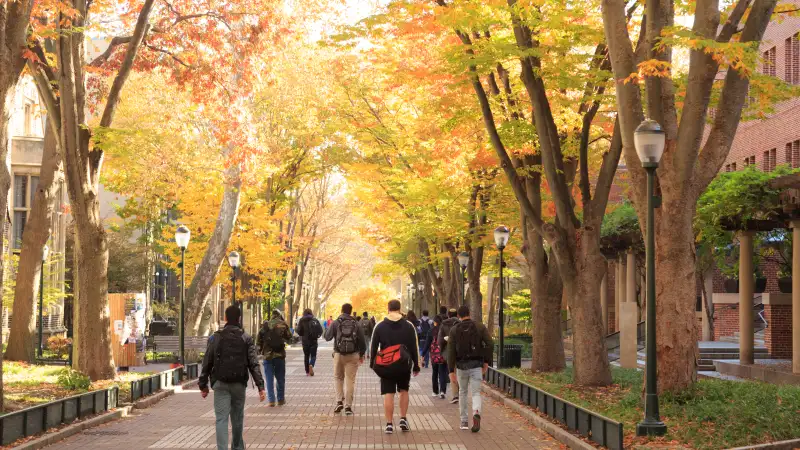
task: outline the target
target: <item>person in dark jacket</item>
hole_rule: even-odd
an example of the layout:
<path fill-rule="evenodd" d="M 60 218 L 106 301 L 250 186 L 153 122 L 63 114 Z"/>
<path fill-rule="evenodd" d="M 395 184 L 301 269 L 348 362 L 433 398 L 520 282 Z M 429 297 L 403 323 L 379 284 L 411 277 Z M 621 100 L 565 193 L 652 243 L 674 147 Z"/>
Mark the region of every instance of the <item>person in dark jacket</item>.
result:
<path fill-rule="evenodd" d="M 316 361 L 318 346 L 318 340 L 324 332 L 322 326 L 318 320 L 314 317 L 311 309 L 306 309 L 303 314 L 303 317 L 299 320 L 296 332 L 301 338 L 304 355 L 304 365 L 307 376 L 314 376 L 314 368 Z"/>
<path fill-rule="evenodd" d="M 434 319 L 434 325 L 425 343 L 427 349 L 430 356 L 432 368 L 432 396 L 442 399 L 446 398 L 447 385 L 449 382 L 449 372 L 447 368 L 446 357 L 439 344 L 439 333 L 443 319 L 439 314 Z"/>
<path fill-rule="evenodd" d="M 232 305 L 225 310 L 226 324 L 223 329 L 214 333 L 214 338 L 209 340 L 202 365 L 202 371 L 199 378 L 199 388 L 204 399 L 209 395 L 209 386 L 214 390 L 214 408 L 216 419 L 216 438 L 218 450 L 228 450 L 228 422 L 230 417 L 232 433 L 232 450 L 244 450 L 243 431 L 244 412 L 247 384 L 250 375 L 258 388 L 260 401 L 265 401 L 264 381 L 258 363 L 256 348 L 252 338 L 239 327 L 240 313 L 238 306 Z M 235 354 L 236 358 L 231 359 Z"/>
<path fill-rule="evenodd" d="M 449 337 L 449 334 L 452 328 L 460 322 L 457 316 L 457 311 L 454 307 L 447 311 L 447 317 L 443 319 L 443 320 L 438 333 L 438 341 L 442 354 L 446 356 Z M 459 402 L 459 389 L 457 381 L 453 383 L 452 393 L 453 397 L 450 403 L 454 404 Z M 448 372 L 449 374 L 452 368 L 448 367 Z"/>
<path fill-rule="evenodd" d="M 412 371 L 407 374 L 403 374 L 402 378 L 394 379 L 381 378 L 381 393 L 384 397 L 384 410 L 387 423 L 385 429 L 385 434 L 392 434 L 394 430 L 393 422 L 394 398 L 397 392 L 400 396 L 400 415 L 399 428 L 405 432 L 410 431 L 410 426 L 406 417 L 409 403 L 409 396 L 410 378 L 419 374 L 420 368 L 418 340 L 416 329 L 401 313 L 401 304 L 399 300 L 393 300 L 388 303 L 388 313 L 382 322 L 378 323 L 373 331 L 371 347 L 371 354 L 377 356 L 379 351 L 395 345 L 403 345 L 410 354 L 413 364 Z M 376 358 L 372 358 L 371 363 L 373 369 L 376 363 Z"/>
<path fill-rule="evenodd" d="M 352 305 L 346 302 L 342 307 L 342 313 L 331 325 L 325 333 L 325 341 L 334 340 L 334 384 L 337 403 L 334 409 L 334 413 L 341 413 L 343 410 L 345 415 L 353 415 L 353 402 L 356 377 L 359 366 L 363 364 L 366 351 L 366 343 L 363 328 L 359 326 L 352 314 Z"/>
<path fill-rule="evenodd" d="M 463 305 L 458 308 L 459 323 L 450 330 L 447 349 L 447 358 L 451 382 L 458 381 L 460 402 L 461 430 L 469 429 L 468 416 L 468 402 L 466 397 L 470 392 L 472 396 L 473 423 L 472 432 L 480 431 L 481 395 L 481 385 L 483 377 L 493 356 L 493 341 L 486 327 L 481 322 L 471 320 L 469 306 Z"/>
<path fill-rule="evenodd" d="M 263 323 L 258 335 L 258 346 L 263 357 L 264 374 L 267 378 L 266 383 L 270 406 L 283 406 L 285 402 L 285 375 L 286 367 L 285 363 L 286 355 L 285 344 L 291 341 L 292 337 L 288 325 L 283 318 L 280 311 L 276 309 L 272 314 L 272 319 Z M 277 404 L 275 393 L 275 385 L 277 381 Z"/>

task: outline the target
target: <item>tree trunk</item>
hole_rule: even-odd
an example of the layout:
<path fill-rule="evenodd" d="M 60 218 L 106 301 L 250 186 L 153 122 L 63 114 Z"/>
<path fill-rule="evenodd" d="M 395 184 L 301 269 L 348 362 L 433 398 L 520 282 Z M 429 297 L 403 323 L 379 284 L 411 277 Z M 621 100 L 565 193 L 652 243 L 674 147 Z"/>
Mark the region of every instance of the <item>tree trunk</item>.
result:
<path fill-rule="evenodd" d="M 583 227 L 580 241 L 579 254 L 575 261 L 576 269 L 573 280 L 565 280 L 565 288 L 570 304 L 571 315 L 573 323 L 573 354 L 574 382 L 579 385 L 608 385 L 612 382 L 605 341 L 605 336 L 600 305 L 600 294 L 599 289 L 606 266 L 605 261 L 599 250 L 599 227 L 589 230 Z"/>
<path fill-rule="evenodd" d="M 188 290 L 186 309 L 186 318 L 187 330 L 197 336 L 202 318 L 202 314 L 208 300 L 210 290 L 215 280 L 221 264 L 225 258 L 228 246 L 238 215 L 241 191 L 241 167 L 237 164 L 232 164 L 224 173 L 225 186 L 217 220 L 205 254 Z"/>
<path fill-rule="evenodd" d="M 697 337 L 695 328 L 696 324 L 696 279 L 693 228 L 694 207 L 685 207 L 686 202 L 679 200 L 672 200 L 667 190 L 663 191 L 665 201 L 656 218 L 656 290 L 657 332 L 656 347 L 658 375 L 658 387 L 660 392 L 672 391 L 677 392 L 687 388 L 696 381 Z"/>
<path fill-rule="evenodd" d="M 14 315 L 5 358 L 18 361 L 32 361 L 35 353 L 34 335 L 37 325 L 37 317 L 35 313 L 40 282 L 43 248 L 50 236 L 52 220 L 55 213 L 56 196 L 63 178 L 63 161 L 58 151 L 53 127 L 47 125 L 39 181 L 34 202 L 22 238 L 22 247 L 17 274 L 13 307 Z"/>
<path fill-rule="evenodd" d="M 487 306 L 488 310 L 487 315 L 487 320 L 486 324 L 490 335 L 494 337 L 495 330 L 495 326 L 497 306 L 497 301 L 499 286 L 499 278 L 490 276 L 488 286 L 488 295 Z"/>
<path fill-rule="evenodd" d="M 481 321 L 483 320 L 483 297 L 481 291 L 481 276 L 484 252 L 484 247 L 480 246 L 471 250 L 470 260 L 467 267 L 467 278 L 468 302 L 471 311 L 471 315 Z"/>
<path fill-rule="evenodd" d="M 558 268 L 552 255 L 548 258 L 542 237 L 526 225 L 527 221 L 523 219 L 524 246 L 523 250 L 531 283 L 532 354 L 531 370 L 538 372 L 560 371 L 566 367 L 566 362 L 562 336 L 561 323 L 562 282 Z"/>

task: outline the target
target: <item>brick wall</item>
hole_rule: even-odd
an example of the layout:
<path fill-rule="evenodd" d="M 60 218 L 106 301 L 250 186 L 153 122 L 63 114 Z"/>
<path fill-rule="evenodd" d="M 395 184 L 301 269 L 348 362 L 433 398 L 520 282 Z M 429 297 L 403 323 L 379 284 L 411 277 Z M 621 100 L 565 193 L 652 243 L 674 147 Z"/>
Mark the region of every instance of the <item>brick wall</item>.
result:
<path fill-rule="evenodd" d="M 775 261 L 769 260 L 767 261 L 763 261 L 759 266 L 763 276 L 767 278 L 767 284 L 764 293 L 780 293 L 778 281 L 779 264 Z M 713 278 L 713 286 L 714 292 L 721 293 L 727 292 L 724 287 L 725 276 L 722 275 L 718 269 L 715 268 Z"/>
<path fill-rule="evenodd" d="M 724 336 L 734 336 L 735 333 L 739 331 L 739 318 L 738 305 L 725 304 L 727 305 L 715 305 L 715 315 L 714 340 L 718 340 Z"/>
<path fill-rule="evenodd" d="M 792 305 L 765 305 L 764 310 L 764 316 L 767 321 L 768 325 L 765 331 L 765 345 L 770 354 L 774 358 L 792 358 Z"/>

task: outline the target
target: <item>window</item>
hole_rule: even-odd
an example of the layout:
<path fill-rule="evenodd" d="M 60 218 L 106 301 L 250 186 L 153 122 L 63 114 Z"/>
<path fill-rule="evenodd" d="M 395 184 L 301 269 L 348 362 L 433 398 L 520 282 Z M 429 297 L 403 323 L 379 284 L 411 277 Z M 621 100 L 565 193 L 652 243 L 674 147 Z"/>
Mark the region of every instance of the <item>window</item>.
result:
<path fill-rule="evenodd" d="M 38 187 L 39 177 L 26 174 L 17 174 L 14 176 L 13 195 L 13 207 L 11 244 L 11 248 L 15 250 L 21 249 L 22 243 L 22 237 L 29 213 L 34 202 L 36 190 Z"/>
<path fill-rule="evenodd" d="M 769 171 L 774 171 L 776 167 L 777 163 L 777 150 L 776 148 L 772 148 L 769 152 Z"/>
<path fill-rule="evenodd" d="M 770 171 L 770 158 L 769 151 L 765 151 L 763 154 L 762 161 L 762 169 L 765 173 Z"/>
<path fill-rule="evenodd" d="M 33 134 L 33 125 L 34 121 L 33 104 L 29 103 L 25 103 L 24 108 L 24 116 L 23 133 L 25 136 L 29 136 Z"/>
<path fill-rule="evenodd" d="M 762 66 L 762 74 L 770 76 L 776 76 L 776 49 L 777 48 L 773 47 L 766 51 L 762 53 L 762 59 L 763 57 Z"/>
<path fill-rule="evenodd" d="M 725 167 L 725 172 L 731 172 L 731 164 L 727 164 Z"/>
<path fill-rule="evenodd" d="M 762 170 L 766 172 L 770 172 L 774 170 L 776 166 L 776 149 L 772 149 L 764 152 L 763 155 L 762 166 Z"/>
<path fill-rule="evenodd" d="M 785 161 L 790 167 L 795 168 L 800 167 L 800 140 L 796 140 L 788 143 L 785 146 L 786 157 Z"/>
<path fill-rule="evenodd" d="M 755 157 L 754 155 L 744 159 L 744 167 L 747 167 L 751 165 L 755 165 Z"/>
<path fill-rule="evenodd" d="M 785 82 L 792 84 L 800 84 L 800 32 L 785 40 Z"/>
<path fill-rule="evenodd" d="M 737 170 L 736 163 L 734 162 L 732 163 L 731 164 L 731 169 L 732 171 L 736 171 Z"/>

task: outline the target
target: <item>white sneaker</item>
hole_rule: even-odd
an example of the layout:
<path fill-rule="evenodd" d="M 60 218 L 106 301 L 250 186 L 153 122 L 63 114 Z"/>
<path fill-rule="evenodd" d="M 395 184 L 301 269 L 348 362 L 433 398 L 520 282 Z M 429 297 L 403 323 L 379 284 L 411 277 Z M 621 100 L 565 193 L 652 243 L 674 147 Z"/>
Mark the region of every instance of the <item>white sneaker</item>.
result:
<path fill-rule="evenodd" d="M 440 399 L 444 399 L 446 398 L 446 394 L 445 393 L 441 393 L 440 395 L 439 393 L 439 397 Z"/>
<path fill-rule="evenodd" d="M 468 421 L 462 420 L 460 425 L 460 429 L 463 430 L 468 430 L 470 429 Z"/>
<path fill-rule="evenodd" d="M 432 397 L 437 397 L 441 394 L 436 393 L 432 393 L 431 396 Z"/>

